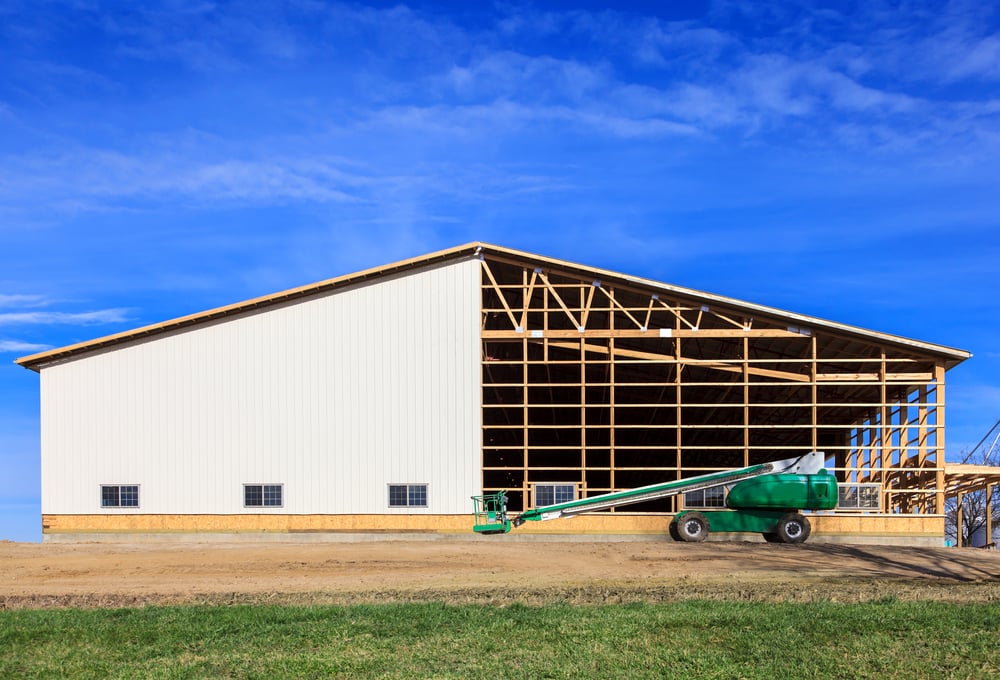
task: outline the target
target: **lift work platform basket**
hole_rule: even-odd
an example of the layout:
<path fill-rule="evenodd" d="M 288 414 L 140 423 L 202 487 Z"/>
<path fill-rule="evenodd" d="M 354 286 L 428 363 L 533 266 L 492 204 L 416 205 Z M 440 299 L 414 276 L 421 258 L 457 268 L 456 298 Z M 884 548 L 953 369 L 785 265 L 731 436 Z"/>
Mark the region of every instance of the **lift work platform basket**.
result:
<path fill-rule="evenodd" d="M 471 497 L 474 505 L 474 524 L 473 529 L 476 533 L 485 534 L 509 533 L 511 529 L 511 523 L 507 516 L 506 506 L 507 498 L 505 490 L 495 493 Z"/>

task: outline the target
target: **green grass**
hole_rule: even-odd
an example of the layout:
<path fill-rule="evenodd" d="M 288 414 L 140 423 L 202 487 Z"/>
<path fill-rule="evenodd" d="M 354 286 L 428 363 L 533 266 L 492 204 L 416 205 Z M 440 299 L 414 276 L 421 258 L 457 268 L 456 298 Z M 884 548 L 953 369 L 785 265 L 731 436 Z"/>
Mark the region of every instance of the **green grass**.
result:
<path fill-rule="evenodd" d="M 998 677 L 1000 669 L 1000 605 L 886 601 L 863 604 L 682 601 L 677 603 L 600 606 L 549 605 L 544 607 L 425 604 L 293 607 L 289 606 L 165 607 L 107 610 L 28 610 L 0 612 L 0 678 L 56 677 L 270 678 L 310 677 L 687 678 L 903 678 Z"/>

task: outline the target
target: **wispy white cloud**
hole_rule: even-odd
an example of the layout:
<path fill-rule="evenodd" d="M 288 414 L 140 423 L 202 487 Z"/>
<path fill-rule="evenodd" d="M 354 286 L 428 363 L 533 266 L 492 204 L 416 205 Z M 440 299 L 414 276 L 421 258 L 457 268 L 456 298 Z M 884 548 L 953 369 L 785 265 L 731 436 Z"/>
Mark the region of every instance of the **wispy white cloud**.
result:
<path fill-rule="evenodd" d="M 970 77 L 979 77 L 991 80 L 1000 79 L 1000 37 L 993 35 L 980 39 L 975 39 L 960 43 L 961 50 L 954 61 L 947 69 L 946 74 L 953 79 L 962 79 Z"/>
<path fill-rule="evenodd" d="M 27 342 L 23 341 L 4 339 L 0 339 L 0 352 L 5 353 L 27 353 L 40 352 L 52 348 L 51 345 Z"/>
<path fill-rule="evenodd" d="M 898 68 L 901 76 L 909 80 L 950 84 L 966 81 L 995 82 L 1000 80 L 1000 39 L 987 19 L 991 13 L 996 16 L 997 8 L 990 3 L 958 1 L 949 2 L 928 15 L 924 26 L 912 31 L 907 46 L 912 48 L 894 58 L 890 57 L 883 62 Z"/>
<path fill-rule="evenodd" d="M 350 61 L 360 52 L 374 59 L 409 59 L 418 62 L 439 57 L 442 51 L 470 47 L 469 37 L 441 15 L 433 16 L 402 4 L 381 8 L 368 7 L 358 3 L 318 2 L 306 1 L 273 5 L 266 3 L 221 4 L 217 3 L 191 3 L 180 7 L 144 6 L 127 13 L 100 16 L 100 28 L 113 38 L 116 56 L 156 63 L 170 63 L 199 74 L 221 76 L 250 72 L 263 63 L 300 64 L 306 61 L 326 61 L 335 69 L 339 60 Z M 372 43 L 377 44 L 377 49 L 369 50 Z"/>
<path fill-rule="evenodd" d="M 1000 79 L 1000 37 L 994 31 L 999 14 L 995 5 L 974 0 L 950 0 L 945 2 L 912 2 L 902 6 L 878 2 L 861 3 L 849 9 L 819 8 L 810 3 L 720 3 L 714 17 L 728 23 L 734 18 L 755 25 L 760 33 L 745 40 L 747 49 L 754 51 L 779 45 L 792 59 L 819 61 L 856 78 L 880 80 L 887 90 L 902 91 L 916 84 L 942 87 L 965 81 L 994 82 Z"/>
<path fill-rule="evenodd" d="M 175 158 L 161 151 L 131 155 L 116 151 L 75 149 L 53 157 L 9 158 L 0 171 L 0 198 L 6 198 L 7 210 L 25 201 L 38 206 L 32 197 L 59 195 L 59 199 L 45 207 L 70 213 L 106 211 L 111 203 L 134 199 L 155 203 L 181 199 L 187 204 L 231 203 L 261 205 L 296 202 L 322 204 L 377 204 L 399 195 L 400 190 L 416 190 L 463 199 L 494 200 L 517 194 L 564 191 L 570 184 L 558 175 L 526 173 L 499 165 L 454 164 L 448 157 L 414 166 L 394 159 L 377 170 L 302 150 L 299 155 L 266 159 L 210 161 L 192 157 Z M 354 127 L 355 131 L 375 131 L 411 134 L 416 130 L 455 137 L 514 129 L 540 122 L 614 129 L 622 137 L 688 133 L 686 127 L 657 119 L 634 120 L 577 111 L 563 106 L 540 111 L 502 102 L 495 105 L 445 109 L 410 107 L 388 108 L 375 114 L 369 122 Z M 43 301 L 30 296 L 10 297 L 8 303 L 0 296 L 0 307 Z M 474 183 L 457 181 L 463 175 Z"/>
<path fill-rule="evenodd" d="M 342 169 L 333 161 L 316 156 L 276 157 L 265 159 L 213 159 L 198 155 L 179 156 L 159 149 L 129 154 L 118 150 L 75 148 L 53 155 L 34 155 L 30 157 L 7 157 L 0 173 L 0 195 L 14 201 L 42 193 L 61 196 L 64 205 L 75 207 L 74 201 L 91 197 L 168 198 L 175 195 L 203 201 L 231 201 L 270 202 L 288 200 L 301 200 L 321 202 L 351 202 L 359 199 L 359 190 L 373 182 L 369 177 Z"/>
<path fill-rule="evenodd" d="M 11 312 L 0 313 L 0 326 L 7 325 L 66 325 L 85 326 L 118 323 L 129 320 L 128 310 L 123 308 L 114 308 L 93 311 L 81 312 L 35 311 Z"/>
<path fill-rule="evenodd" d="M 692 25 L 688 22 L 668 24 L 652 19 L 644 19 L 634 32 L 636 36 L 633 45 L 635 56 L 639 62 L 665 68 L 673 67 L 679 62 L 685 62 L 700 56 L 701 63 L 710 63 L 718 59 L 725 49 L 738 47 L 738 42 L 733 36 L 712 27 Z"/>
<path fill-rule="evenodd" d="M 229 12 L 213 3 L 176 4 L 169 7 L 159 7 L 154 4 L 136 8 L 134 12 L 104 15 L 99 19 L 103 29 L 117 38 L 117 53 L 122 56 L 150 61 L 169 61 L 178 62 L 195 71 L 213 73 L 240 70 L 245 59 L 253 55 L 282 60 L 293 59 L 300 53 L 297 41 L 280 12 L 271 12 L 266 4 L 254 6 L 255 14 L 245 14 L 238 9 Z"/>
<path fill-rule="evenodd" d="M 23 294 L 0 294 L 0 308 L 35 307 L 44 306 L 50 303 L 48 299 L 41 295 Z"/>
<path fill-rule="evenodd" d="M 363 127 L 370 129 L 386 126 L 397 129 L 420 130 L 437 133 L 480 137 L 485 134 L 512 134 L 537 126 L 561 126 L 565 132 L 571 127 L 581 134 L 596 131 L 615 137 L 630 138 L 650 138 L 699 135 L 699 130 L 694 126 L 650 113 L 639 116 L 623 115 L 611 110 L 563 105 L 532 106 L 509 100 L 498 100 L 489 103 L 459 106 L 403 107 L 389 107 L 375 114 Z"/>
<path fill-rule="evenodd" d="M 569 102 L 581 101 L 598 94 L 605 94 L 608 87 L 614 85 L 611 75 L 598 64 L 585 64 L 573 59 L 559 59 L 548 55 L 531 56 L 509 51 L 496 51 L 488 53 L 464 66 L 455 66 L 448 71 L 448 79 L 459 96 L 464 98 L 509 99 L 544 102 L 548 101 Z"/>

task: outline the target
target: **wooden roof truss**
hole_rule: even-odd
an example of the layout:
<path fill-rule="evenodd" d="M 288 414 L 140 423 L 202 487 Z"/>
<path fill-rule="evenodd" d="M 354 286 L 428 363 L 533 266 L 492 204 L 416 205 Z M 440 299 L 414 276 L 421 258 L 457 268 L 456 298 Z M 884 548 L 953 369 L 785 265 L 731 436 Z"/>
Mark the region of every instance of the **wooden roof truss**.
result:
<path fill-rule="evenodd" d="M 513 506 L 529 507 L 535 483 L 572 483 L 585 496 L 759 462 L 798 451 L 823 450 L 831 468 L 844 483 L 881 485 L 881 512 L 939 514 L 944 509 L 944 375 L 949 359 L 901 345 L 832 331 L 822 325 L 790 324 L 787 319 L 734 305 L 709 304 L 694 297 L 618 279 L 588 277 L 586 272 L 544 266 L 492 253 L 481 254 L 484 426 L 483 447 L 484 492 L 508 488 Z M 674 500 L 637 509 L 667 512 L 677 510 Z"/>

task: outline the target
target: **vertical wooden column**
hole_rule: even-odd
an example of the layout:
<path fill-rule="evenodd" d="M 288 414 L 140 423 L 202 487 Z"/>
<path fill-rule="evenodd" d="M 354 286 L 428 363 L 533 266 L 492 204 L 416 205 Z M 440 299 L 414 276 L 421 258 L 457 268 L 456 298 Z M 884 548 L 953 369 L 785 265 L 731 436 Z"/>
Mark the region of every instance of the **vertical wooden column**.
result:
<path fill-rule="evenodd" d="M 848 455 L 848 459 L 845 466 L 844 477 L 844 482 L 859 482 L 860 455 L 861 437 L 861 431 L 856 427 L 849 432 L 848 437 L 852 447 Z"/>
<path fill-rule="evenodd" d="M 993 534 L 992 516 L 993 510 L 993 497 L 995 484 L 988 484 L 986 488 L 986 498 L 985 509 L 986 515 L 985 520 L 986 524 L 985 529 L 986 529 L 985 544 L 988 545 L 993 542 L 992 538 Z"/>
<path fill-rule="evenodd" d="M 918 389 L 917 422 L 917 456 L 918 466 L 922 471 L 926 468 L 928 461 L 928 422 L 929 412 L 927 403 L 929 394 L 926 384 L 921 384 Z M 921 497 L 921 513 L 935 513 L 936 499 L 931 495 L 924 493 Z"/>
<path fill-rule="evenodd" d="M 810 376 L 811 390 L 811 447 L 812 451 L 818 450 L 818 406 L 817 359 L 818 345 L 816 335 L 810 336 L 811 350 Z"/>
<path fill-rule="evenodd" d="M 610 400 L 611 404 L 610 413 L 610 452 L 609 456 L 610 478 L 609 485 L 612 490 L 618 490 L 616 479 L 616 448 L 615 386 L 616 382 L 615 373 L 615 344 L 614 339 L 615 319 L 614 306 L 609 296 L 607 300 L 608 308 L 609 352 L 610 370 L 610 383 L 611 387 Z M 610 512 L 616 512 L 613 507 Z"/>
<path fill-rule="evenodd" d="M 910 468 L 912 464 L 910 454 L 910 430 L 908 397 L 906 393 L 897 401 L 897 425 L 899 468 Z M 913 512 L 912 501 L 914 497 L 912 494 L 901 494 L 899 498 L 900 512 L 909 513 Z"/>
<path fill-rule="evenodd" d="M 935 401 L 936 405 L 935 412 L 935 450 L 934 461 L 937 468 L 936 473 L 936 487 L 937 493 L 936 512 L 941 515 L 945 515 L 945 476 L 944 472 L 945 458 L 945 365 L 939 362 L 935 366 Z"/>
<path fill-rule="evenodd" d="M 586 362 L 586 339 L 581 335 L 580 342 L 580 374 L 579 378 L 580 424 L 581 449 L 580 454 L 580 473 L 581 497 L 586 497 L 587 482 L 586 477 L 586 471 L 588 466 L 587 455 L 587 432 L 586 402 L 587 369 Z M 579 288 L 581 309 L 585 308 L 586 304 L 584 297 L 584 287 Z M 586 324 L 586 310 L 581 315 L 581 324 Z"/>
<path fill-rule="evenodd" d="M 530 302 L 525 293 L 525 310 L 522 318 L 524 319 L 522 337 L 522 420 L 523 433 L 522 448 L 522 509 L 529 509 L 529 485 L 528 481 L 529 459 L 529 438 L 530 434 L 529 419 L 529 345 L 527 325 L 528 309 Z M 529 287 L 527 277 L 527 269 L 522 267 L 522 282 L 523 290 L 527 291 Z"/>
<path fill-rule="evenodd" d="M 611 490 L 618 490 L 615 478 L 615 442 L 616 412 L 615 408 L 616 400 L 616 366 L 615 337 L 608 338 L 609 348 L 609 448 L 609 485 Z"/>
<path fill-rule="evenodd" d="M 542 342 L 543 350 L 543 362 L 548 363 L 549 359 L 549 325 L 551 309 L 549 305 L 550 301 L 551 287 L 547 285 L 543 289 L 543 325 L 542 329 L 543 333 L 543 338 Z M 543 277 L 543 281 L 547 280 Z"/>
<path fill-rule="evenodd" d="M 682 410 L 683 398 L 682 381 L 683 365 L 681 361 L 683 356 L 682 351 L 682 339 L 674 335 L 673 339 L 674 347 L 674 357 L 675 413 L 675 479 L 681 479 L 682 475 L 683 453 Z M 672 509 L 677 513 L 682 507 L 683 495 L 678 495 L 671 498 Z M 678 331 L 681 327 L 681 315 L 677 311 L 674 315 L 674 328 Z M 679 304 L 674 301 L 670 304 Z"/>
<path fill-rule="evenodd" d="M 681 479 L 682 459 L 682 387 L 682 376 L 683 370 L 681 345 L 683 340 L 675 335 L 673 340 L 675 352 L 674 358 L 675 364 L 675 448 L 676 479 Z M 680 328 L 680 319 L 675 317 L 675 330 Z"/>
<path fill-rule="evenodd" d="M 956 522 L 956 543 L 957 547 L 963 547 L 963 535 L 964 513 L 964 493 L 960 492 L 957 495 Z"/>
<path fill-rule="evenodd" d="M 878 432 L 873 420 L 877 418 L 877 410 L 866 420 L 865 450 L 866 468 L 867 466 L 865 482 L 870 482 L 875 483 L 879 481 L 878 473 L 879 461 L 879 453 L 877 449 L 877 442 Z"/>
<path fill-rule="evenodd" d="M 882 349 L 879 370 L 879 384 L 880 400 L 878 421 L 878 458 L 881 471 L 879 478 L 882 488 L 884 507 L 888 511 L 893 507 L 887 485 L 888 471 L 891 464 L 891 455 L 889 443 L 890 439 L 889 412 L 888 398 L 886 380 L 886 352 Z"/>
<path fill-rule="evenodd" d="M 742 364 L 743 372 L 743 446 L 744 450 L 743 467 L 750 466 L 749 458 L 750 436 L 750 413 L 749 374 L 749 338 L 744 335 L 742 344 L 743 352 L 743 360 Z"/>

